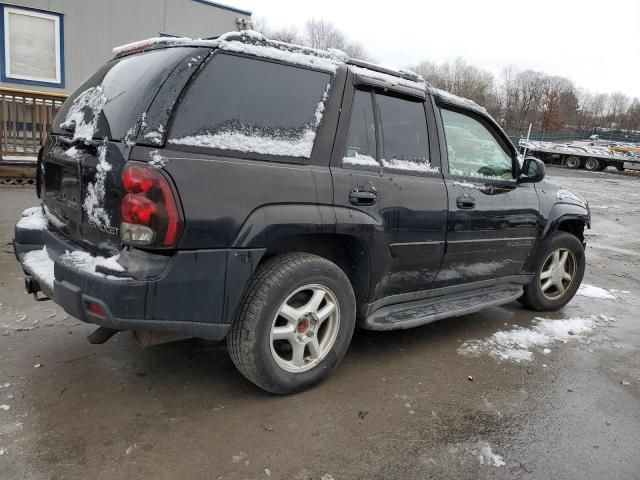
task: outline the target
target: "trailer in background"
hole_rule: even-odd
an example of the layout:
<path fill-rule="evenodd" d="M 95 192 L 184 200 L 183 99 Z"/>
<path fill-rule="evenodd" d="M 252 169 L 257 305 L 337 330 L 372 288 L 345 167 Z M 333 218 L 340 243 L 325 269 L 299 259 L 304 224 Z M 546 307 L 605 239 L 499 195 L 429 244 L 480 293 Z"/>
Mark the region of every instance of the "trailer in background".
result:
<path fill-rule="evenodd" d="M 538 158 L 548 164 L 558 165 L 573 169 L 583 168 L 592 171 L 601 171 L 609 167 L 615 167 L 619 172 L 627 169 L 640 170 L 640 144 L 634 144 L 587 140 L 583 141 L 575 141 L 567 143 L 559 143 L 536 141 L 521 139 L 519 145 L 521 151 Z"/>

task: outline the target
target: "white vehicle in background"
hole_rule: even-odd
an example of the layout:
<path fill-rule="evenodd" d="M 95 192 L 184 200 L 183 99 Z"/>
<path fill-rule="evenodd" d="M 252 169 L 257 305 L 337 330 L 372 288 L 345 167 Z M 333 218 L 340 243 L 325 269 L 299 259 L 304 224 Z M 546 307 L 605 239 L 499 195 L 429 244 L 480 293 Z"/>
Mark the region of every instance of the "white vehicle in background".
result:
<path fill-rule="evenodd" d="M 601 171 L 609 167 L 615 167 L 619 172 L 627 169 L 640 170 L 640 144 L 620 143 L 596 140 L 574 141 L 566 143 L 557 143 L 520 139 L 519 144 L 520 150 L 541 159 L 545 163 L 564 166 L 573 169 L 583 168 L 592 171 Z"/>

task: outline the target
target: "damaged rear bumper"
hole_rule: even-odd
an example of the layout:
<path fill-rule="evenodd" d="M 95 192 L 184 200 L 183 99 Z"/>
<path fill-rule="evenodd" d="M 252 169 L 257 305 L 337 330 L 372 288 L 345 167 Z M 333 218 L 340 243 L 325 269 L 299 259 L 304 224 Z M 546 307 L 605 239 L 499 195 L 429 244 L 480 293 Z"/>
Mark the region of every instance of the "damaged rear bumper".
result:
<path fill-rule="evenodd" d="M 70 252 L 83 252 L 85 265 L 98 257 L 91 257 L 77 245 L 48 227 L 41 229 L 24 229 L 18 224 L 15 229 L 14 248 L 16 256 L 33 285 L 58 304 L 69 314 L 84 322 L 119 330 L 136 330 L 169 331 L 184 335 L 220 340 L 226 336 L 242 292 L 262 255 L 263 250 L 235 250 L 227 249 L 180 251 L 168 256 L 135 250 L 122 250 L 119 263 L 126 266 L 123 272 L 91 271 L 76 262 Z"/>

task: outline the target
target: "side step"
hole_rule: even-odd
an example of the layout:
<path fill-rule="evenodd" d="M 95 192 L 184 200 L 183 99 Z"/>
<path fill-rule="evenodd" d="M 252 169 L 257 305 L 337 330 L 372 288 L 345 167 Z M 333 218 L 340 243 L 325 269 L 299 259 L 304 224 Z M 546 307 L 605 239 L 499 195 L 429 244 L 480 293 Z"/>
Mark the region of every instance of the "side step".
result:
<path fill-rule="evenodd" d="M 523 289 L 521 285 L 508 284 L 489 288 L 480 289 L 454 295 L 443 296 L 384 307 L 374 312 L 360 322 L 360 327 L 371 330 L 386 330 L 405 329 L 427 324 L 442 319 L 474 313 L 490 306 L 502 305 L 518 299 L 523 293 Z"/>

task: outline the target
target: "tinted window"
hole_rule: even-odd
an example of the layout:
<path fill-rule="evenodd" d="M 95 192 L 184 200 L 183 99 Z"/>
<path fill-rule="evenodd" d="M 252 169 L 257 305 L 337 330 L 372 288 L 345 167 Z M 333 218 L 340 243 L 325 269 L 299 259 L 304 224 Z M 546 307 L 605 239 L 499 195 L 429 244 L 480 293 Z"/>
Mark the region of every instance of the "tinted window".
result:
<path fill-rule="evenodd" d="M 346 163 L 368 164 L 377 167 L 376 153 L 375 120 L 371 93 L 359 90 L 355 92 L 353 101 L 344 154 Z"/>
<path fill-rule="evenodd" d="M 445 132 L 449 163 L 449 169 L 451 174 L 473 177 L 489 177 L 508 180 L 513 179 L 512 170 L 512 161 L 510 156 L 503 148 L 485 125 L 470 116 L 449 110 L 441 109 Z"/>
<path fill-rule="evenodd" d="M 194 51 L 193 49 L 177 48 L 167 48 L 128 56 L 111 61 L 105 65 L 67 99 L 54 120 L 52 128 L 55 133 L 66 133 L 59 126 L 66 120 L 73 120 L 76 124 L 76 133 L 84 138 L 89 137 L 100 139 L 105 137 L 115 140 L 123 139 L 128 130 L 140 123 L 141 116 L 148 108 L 157 91 L 178 62 Z"/>
<path fill-rule="evenodd" d="M 428 155 L 428 137 L 426 119 L 423 103 L 419 101 L 412 101 L 390 96 L 377 94 L 376 99 L 380 113 L 380 118 L 382 129 L 382 136 L 384 165 L 388 167 L 412 170 L 431 170 Z"/>
<path fill-rule="evenodd" d="M 322 116 L 326 95 L 331 78 L 329 74 L 276 63 L 221 54 L 217 54 L 193 82 L 177 109 L 170 137 L 170 143 L 212 148 L 246 151 L 285 156 L 310 157 L 315 131 Z"/>

